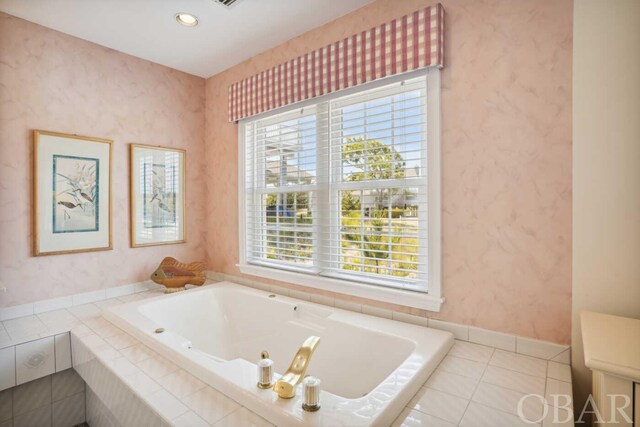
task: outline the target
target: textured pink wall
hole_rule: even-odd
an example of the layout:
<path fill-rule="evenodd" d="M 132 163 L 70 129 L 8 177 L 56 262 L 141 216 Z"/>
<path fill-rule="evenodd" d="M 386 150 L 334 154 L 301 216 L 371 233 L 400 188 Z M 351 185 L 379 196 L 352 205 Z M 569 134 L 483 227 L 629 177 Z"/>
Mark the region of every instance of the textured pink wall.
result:
<path fill-rule="evenodd" d="M 370 5 L 261 54 L 206 81 L 206 114 L 204 80 L 110 50 L 0 13 L 0 278 L 9 289 L 1 295 L 0 307 L 141 281 L 164 255 L 187 259 L 207 258 L 209 268 L 237 275 L 237 127 L 227 123 L 227 87 L 233 82 L 322 45 L 433 3 L 429 0 L 378 0 Z M 443 71 L 443 291 L 447 301 L 438 315 L 418 310 L 367 301 L 362 302 L 461 323 L 564 343 L 569 342 L 571 287 L 571 98 L 572 2 L 568 0 L 485 1 L 443 0 L 446 11 L 446 67 Z M 114 251 L 35 258 L 31 256 L 31 132 L 35 128 L 114 139 Z M 128 234 L 128 142 L 182 147 L 188 150 L 188 244 L 130 250 Z"/>
<path fill-rule="evenodd" d="M 204 157 L 204 112 L 205 80 L 139 59 L 0 13 L 0 279 L 8 288 L 7 293 L 0 293 L 1 307 L 136 282 L 146 279 L 164 256 L 171 255 L 186 261 L 204 258 Z M 32 167 L 32 128 L 113 139 L 113 251 L 40 257 L 32 257 Z M 128 146 L 130 142 L 186 148 L 187 152 L 187 192 L 188 244 L 129 249 L 129 198 Z"/>
<path fill-rule="evenodd" d="M 571 302 L 571 112 L 572 0 L 442 0 L 446 13 L 446 67 L 442 72 L 443 158 L 443 291 L 446 301 L 440 314 L 394 306 L 389 307 L 421 315 L 562 343 L 570 342 Z M 430 4 L 432 0 L 380 0 L 248 60 L 206 81 L 207 232 L 208 265 L 215 270 L 238 275 L 237 168 L 237 126 L 227 123 L 227 88 L 231 83 L 308 51 Z"/>

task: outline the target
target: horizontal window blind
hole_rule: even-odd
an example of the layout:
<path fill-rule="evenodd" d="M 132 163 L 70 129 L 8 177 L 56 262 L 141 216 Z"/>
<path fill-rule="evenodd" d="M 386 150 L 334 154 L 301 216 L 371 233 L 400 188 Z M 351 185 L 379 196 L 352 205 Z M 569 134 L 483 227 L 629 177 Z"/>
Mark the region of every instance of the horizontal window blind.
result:
<path fill-rule="evenodd" d="M 245 175 L 245 259 L 250 263 L 423 292 L 427 292 L 427 163 L 426 112 L 427 98 L 426 77 L 421 76 L 342 96 L 336 96 L 296 110 L 243 122 Z"/>
<path fill-rule="evenodd" d="M 245 137 L 246 254 L 248 261 L 312 271 L 316 270 L 316 249 L 318 237 L 316 218 L 319 164 L 317 143 L 319 128 L 326 127 L 326 115 L 318 114 L 318 108 L 314 106 L 308 108 L 253 121 L 244 125 Z"/>

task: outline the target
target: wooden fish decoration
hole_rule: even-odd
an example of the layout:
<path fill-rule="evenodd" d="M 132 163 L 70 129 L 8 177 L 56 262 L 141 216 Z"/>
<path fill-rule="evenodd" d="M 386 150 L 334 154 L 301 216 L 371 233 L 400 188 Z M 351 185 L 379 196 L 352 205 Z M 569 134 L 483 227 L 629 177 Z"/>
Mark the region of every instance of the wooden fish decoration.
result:
<path fill-rule="evenodd" d="M 206 280 L 203 262 L 182 263 L 171 257 L 166 257 L 150 277 L 153 282 L 160 284 L 166 287 L 165 293 L 170 293 L 185 290 L 185 284 L 190 284 L 200 286 L 204 284 Z"/>

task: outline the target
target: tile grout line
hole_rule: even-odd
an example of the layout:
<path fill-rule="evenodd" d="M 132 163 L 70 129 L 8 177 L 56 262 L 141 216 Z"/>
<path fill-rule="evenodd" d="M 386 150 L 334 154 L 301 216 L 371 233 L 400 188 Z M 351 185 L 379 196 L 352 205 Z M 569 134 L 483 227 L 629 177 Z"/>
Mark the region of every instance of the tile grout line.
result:
<path fill-rule="evenodd" d="M 535 375 L 529 374 L 519 371 L 505 367 L 493 365 L 491 365 L 497 368 L 501 368 L 502 369 L 507 370 L 514 373 L 525 375 L 536 378 L 541 378 L 546 379 L 546 373 L 544 377 Z"/>
<path fill-rule="evenodd" d="M 563 350 L 562 350 L 556 354 L 552 357 L 547 360 L 552 361 L 554 360 L 552 359 L 554 359 L 569 349 L 565 349 Z M 557 361 L 556 363 L 558 363 Z"/>
<path fill-rule="evenodd" d="M 478 402 L 474 402 L 475 404 L 483 407 L 484 408 L 494 411 L 499 412 L 506 415 L 519 418 L 520 417 L 512 413 L 506 411 L 502 409 L 494 408 L 483 403 Z M 529 422 L 530 425 L 539 427 L 542 425 L 539 423 L 533 423 Z"/>
<path fill-rule="evenodd" d="M 11 388 L 12 402 L 12 416 L 11 421 L 12 419 L 12 425 L 14 424 L 13 421 L 15 417 L 15 389 L 17 386 L 17 369 L 15 369 L 16 372 L 14 373 L 15 381 L 16 385 L 15 386 Z M 14 364 L 15 362 L 15 347 L 14 349 Z"/>
<path fill-rule="evenodd" d="M 50 407 L 51 423 L 51 427 L 53 427 L 53 374 L 51 374 L 51 378 L 50 399 Z M 56 371 L 55 344 L 55 337 L 54 339 L 54 375 Z"/>
<path fill-rule="evenodd" d="M 87 385 L 83 378 L 83 383 L 84 401 L 84 416 L 85 424 L 88 424 L 87 419 L 87 393 L 86 391 Z"/>
<path fill-rule="evenodd" d="M 480 381 L 490 386 L 506 390 L 513 392 L 524 394 L 528 394 L 520 390 L 518 390 L 500 385 L 498 385 L 491 383 L 483 381 Z"/>
<path fill-rule="evenodd" d="M 447 423 L 454 424 L 449 421 L 442 418 L 425 412 L 419 409 L 413 408 L 409 406 L 405 406 L 405 409 L 407 409 L 410 411 L 415 411 L 421 414 L 426 415 L 429 417 L 435 418 L 435 419 L 443 421 Z M 449 395 L 451 396 L 458 397 L 460 396 L 451 395 L 450 393 L 443 392 L 438 390 L 435 390 Z M 396 418 L 397 419 L 401 414 L 402 416 L 402 411 Z M 464 411 L 463 414 L 464 416 Z"/>
<path fill-rule="evenodd" d="M 241 405 L 237 408 L 236 408 L 218 420 L 216 420 L 213 424 L 209 424 L 212 426 L 210 427 L 214 427 L 224 420 L 228 418 L 234 413 L 238 411 L 243 408 L 245 407 Z M 255 414 L 258 416 L 260 416 L 256 413 L 253 414 Z"/>
<path fill-rule="evenodd" d="M 466 414 L 475 394 L 477 391 L 481 383 L 485 373 L 493 356 L 495 353 L 495 349 L 494 347 L 491 355 L 489 359 L 486 363 L 481 376 L 480 377 L 468 402 L 463 413 L 459 423 L 457 424 L 460 426 L 464 417 Z"/>
<path fill-rule="evenodd" d="M 545 403 L 546 405 L 547 387 L 549 378 L 548 375 L 549 364 L 547 362 L 547 369 L 546 371 L 547 375 L 545 379 L 545 383 L 543 396 L 542 397 L 543 411 L 543 415 L 545 415 L 543 418 L 542 422 L 544 423 L 544 418 L 546 418 L 546 415 L 544 411 Z M 572 398 L 573 400 L 573 395 Z"/>

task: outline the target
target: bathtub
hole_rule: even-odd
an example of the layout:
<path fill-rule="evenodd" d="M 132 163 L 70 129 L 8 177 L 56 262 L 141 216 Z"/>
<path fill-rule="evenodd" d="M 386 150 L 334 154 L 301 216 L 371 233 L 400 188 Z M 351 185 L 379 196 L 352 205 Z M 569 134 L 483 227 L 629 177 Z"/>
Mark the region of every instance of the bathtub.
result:
<path fill-rule="evenodd" d="M 109 320 L 185 370 L 277 426 L 389 426 L 427 379 L 453 344 L 453 337 L 450 333 L 325 306 L 249 288 L 228 282 L 223 282 L 187 291 L 110 307 L 102 314 Z M 274 380 L 285 372 L 298 348 L 311 335 L 320 336 L 320 343 L 311 359 L 307 373 L 318 377 L 322 381 L 321 408 L 318 412 L 303 412 L 300 388 L 293 399 L 281 399 L 270 389 L 264 390 L 257 387 L 257 362 L 265 349 L 274 361 Z M 155 334 L 156 328 L 163 328 L 164 332 Z"/>

